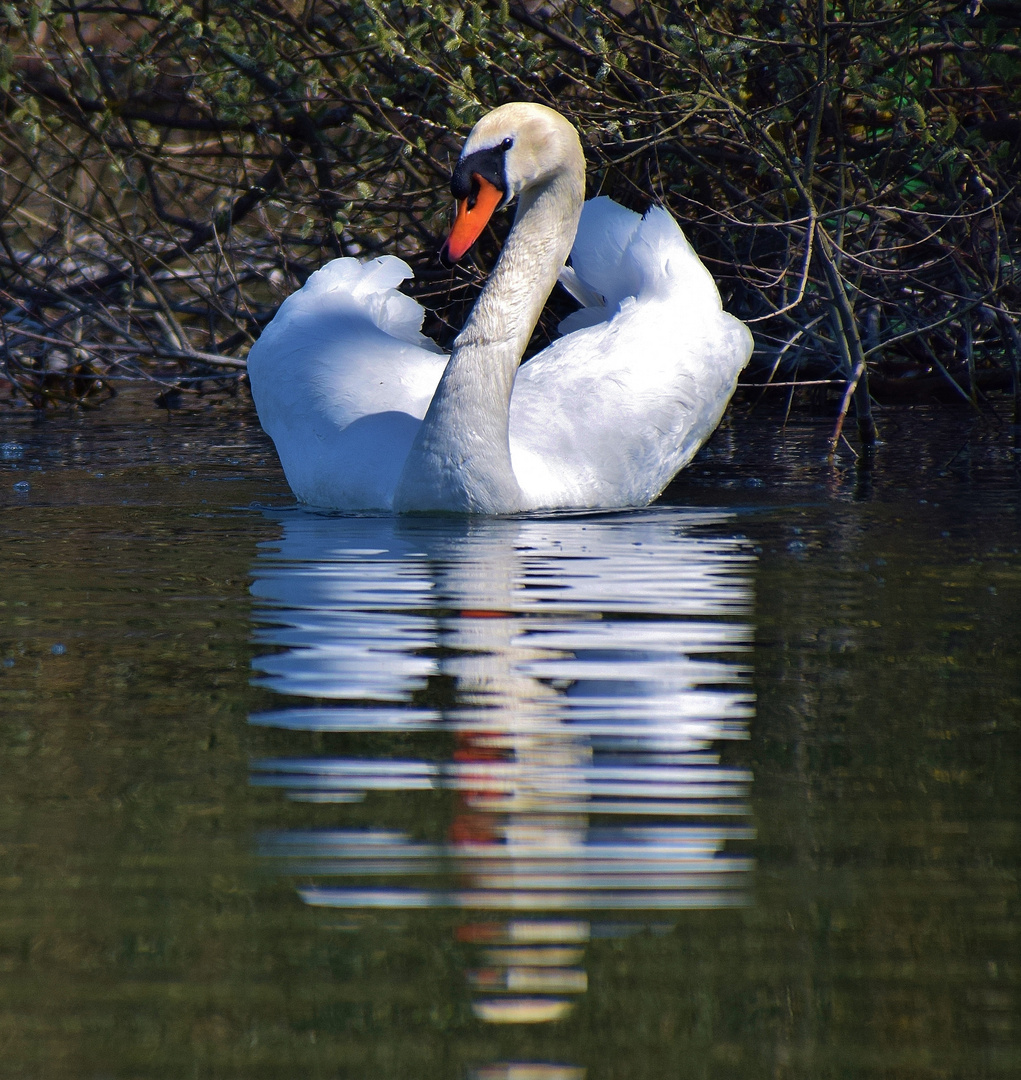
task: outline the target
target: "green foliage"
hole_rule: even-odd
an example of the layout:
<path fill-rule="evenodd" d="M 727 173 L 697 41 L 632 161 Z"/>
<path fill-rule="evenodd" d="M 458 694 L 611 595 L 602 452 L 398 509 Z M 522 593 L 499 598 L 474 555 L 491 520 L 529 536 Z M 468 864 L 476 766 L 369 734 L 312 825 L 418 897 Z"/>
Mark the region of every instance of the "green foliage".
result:
<path fill-rule="evenodd" d="M 0 288 L 7 378 L 23 396 L 76 395 L 100 376 L 198 378 L 235 367 L 283 297 L 330 256 L 391 251 L 411 260 L 442 337 L 471 289 L 443 278 L 430 262 L 449 215 L 447 180 L 462 137 L 483 111 L 512 98 L 544 101 L 571 116 L 587 145 L 591 193 L 605 192 L 638 209 L 660 200 L 681 219 L 722 286 L 729 308 L 754 323 L 761 366 L 847 382 L 871 378 L 872 391 L 891 394 L 938 381 L 952 394 L 977 399 L 982 389 L 1008 385 L 1018 343 L 1021 108 L 1021 23 L 1008 3 L 733 0 L 686 3 L 464 3 L 417 0 L 208 0 L 200 5 L 131 0 L 124 4 L 13 2 L 0 35 Z"/>

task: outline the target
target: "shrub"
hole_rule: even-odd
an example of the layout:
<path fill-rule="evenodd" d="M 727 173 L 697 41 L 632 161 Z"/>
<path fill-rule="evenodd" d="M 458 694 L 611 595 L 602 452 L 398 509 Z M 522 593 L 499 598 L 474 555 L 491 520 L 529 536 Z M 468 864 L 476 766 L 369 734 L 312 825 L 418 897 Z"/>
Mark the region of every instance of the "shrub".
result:
<path fill-rule="evenodd" d="M 477 274 L 452 278 L 431 259 L 450 214 L 446 183 L 463 135 L 483 111 L 507 99 L 534 99 L 556 106 L 579 126 L 589 156 L 591 194 L 601 190 L 638 209 L 660 200 L 682 221 L 721 285 L 729 308 L 752 324 L 758 341 L 752 379 L 829 385 L 844 408 L 854 392 L 862 435 L 869 437 L 869 394 L 913 397 L 936 388 L 976 403 L 988 392 L 1017 385 L 1021 120 L 1021 20 L 1016 2 L 706 0 L 686 3 L 439 3 L 421 0 L 289 0 L 70 2 L 10 2 L 0 61 L 0 330 L 6 379 L 15 394 L 39 404 L 51 398 L 88 399 L 117 380 L 145 378 L 191 390 L 238 383 L 247 349 L 282 298 L 330 256 L 391 251 L 409 259 L 440 338 L 470 299 Z"/>

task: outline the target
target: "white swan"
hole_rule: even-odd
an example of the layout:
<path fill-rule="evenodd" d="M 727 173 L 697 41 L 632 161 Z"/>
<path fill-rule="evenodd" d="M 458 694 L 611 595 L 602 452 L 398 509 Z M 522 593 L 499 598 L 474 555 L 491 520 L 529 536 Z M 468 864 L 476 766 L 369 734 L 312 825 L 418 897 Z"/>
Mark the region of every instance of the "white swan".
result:
<path fill-rule="evenodd" d="M 465 144 L 451 184 L 459 209 L 445 252 L 455 261 L 472 245 L 495 209 L 518 197 L 515 220 L 503 251 L 448 358 L 420 333 L 424 310 L 395 288 L 412 273 L 397 257 L 330 261 L 285 301 L 250 353 L 247 367 L 260 420 L 275 444 L 288 481 L 299 501 L 324 508 L 394 512 L 439 511 L 498 514 L 551 509 L 643 506 L 653 501 L 716 428 L 751 351 L 752 339 L 746 326 L 723 311 L 715 284 L 666 210 L 653 207 L 642 217 L 602 197 L 583 204 L 585 165 L 577 132 L 559 113 L 540 105 L 512 102 L 481 118 Z M 560 324 L 564 335 L 522 366 L 521 356 L 557 277 L 585 307 Z"/>

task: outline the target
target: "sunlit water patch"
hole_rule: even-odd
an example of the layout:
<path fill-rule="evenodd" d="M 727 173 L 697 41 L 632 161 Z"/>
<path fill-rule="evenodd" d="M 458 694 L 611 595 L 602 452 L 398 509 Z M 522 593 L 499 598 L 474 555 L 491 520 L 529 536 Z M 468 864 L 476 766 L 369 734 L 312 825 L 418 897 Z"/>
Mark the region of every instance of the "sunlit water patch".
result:
<path fill-rule="evenodd" d="M 266 757 L 253 763 L 252 783 L 282 789 L 292 800 L 336 804 L 336 827 L 265 834 L 261 850 L 297 880 L 303 901 L 324 908 L 358 910 L 456 909 L 465 913 L 455 935 L 475 948 L 479 966 L 466 972 L 477 1017 L 494 1022 L 536 1022 L 564 1017 L 587 986 L 584 951 L 591 938 L 669 929 L 681 909 L 743 906 L 749 901 L 752 863 L 742 849 L 752 837 L 749 772 L 726 762 L 725 747 L 746 738 L 753 708 L 749 668 L 752 555 L 721 514 L 663 510 L 644 514 L 474 523 L 331 518 L 298 513 L 281 515 L 282 539 L 266 545 L 253 571 L 260 644 L 275 647 L 255 660 L 259 683 L 298 700 L 250 717 L 253 724 L 320 734 L 378 737 L 371 754 Z M 345 806 L 445 792 L 453 800 L 442 836 L 345 819 Z M 393 736 L 416 736 L 421 756 L 389 752 Z"/>

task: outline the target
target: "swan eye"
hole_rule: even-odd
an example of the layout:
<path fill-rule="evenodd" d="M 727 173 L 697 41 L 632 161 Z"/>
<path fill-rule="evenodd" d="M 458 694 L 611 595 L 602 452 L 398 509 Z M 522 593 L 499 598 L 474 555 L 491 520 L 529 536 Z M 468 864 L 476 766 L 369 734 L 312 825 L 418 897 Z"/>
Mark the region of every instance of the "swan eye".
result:
<path fill-rule="evenodd" d="M 510 137 L 508 137 L 503 140 L 501 144 L 501 148 L 505 151 L 509 150 L 513 145 L 514 140 Z"/>

